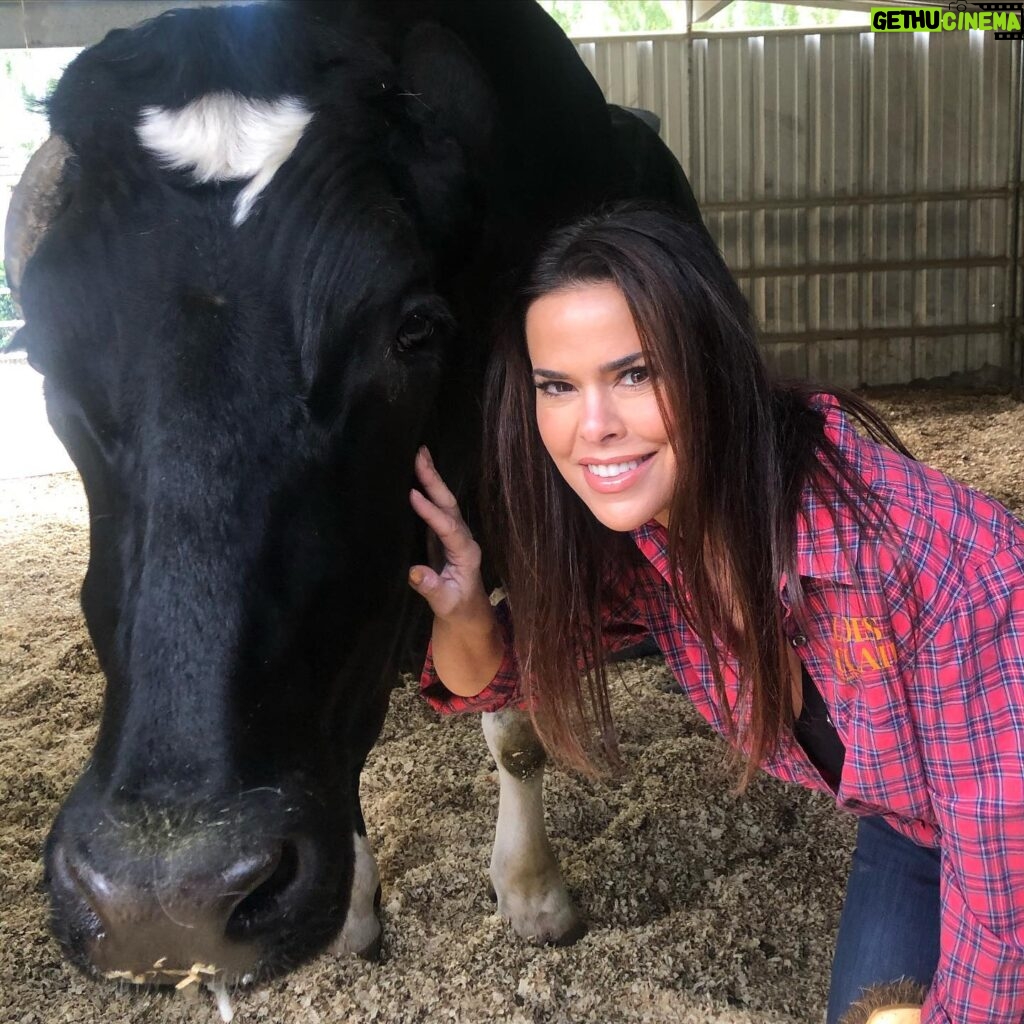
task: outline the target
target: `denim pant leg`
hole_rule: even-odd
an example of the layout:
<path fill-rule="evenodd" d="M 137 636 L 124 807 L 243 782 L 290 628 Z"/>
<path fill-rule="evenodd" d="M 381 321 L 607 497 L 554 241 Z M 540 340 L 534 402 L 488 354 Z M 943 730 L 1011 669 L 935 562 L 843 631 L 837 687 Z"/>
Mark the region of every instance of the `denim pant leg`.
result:
<path fill-rule="evenodd" d="M 836 1024 L 849 1006 L 859 998 L 864 988 L 905 977 L 929 985 L 938 963 L 940 910 L 939 887 L 939 851 L 910 841 L 886 824 L 881 817 L 866 817 L 859 820 L 856 845 L 838 932 L 831 978 L 827 1018 L 828 1024 Z"/>

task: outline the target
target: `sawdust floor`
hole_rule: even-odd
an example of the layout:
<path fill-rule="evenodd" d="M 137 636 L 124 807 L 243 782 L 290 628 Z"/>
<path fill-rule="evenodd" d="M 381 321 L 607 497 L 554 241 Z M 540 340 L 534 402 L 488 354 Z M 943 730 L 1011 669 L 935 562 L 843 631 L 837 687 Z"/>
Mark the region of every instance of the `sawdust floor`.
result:
<path fill-rule="evenodd" d="M 549 828 L 570 886 L 592 922 L 589 934 L 572 949 L 532 949 L 513 936 L 494 913 L 485 881 L 498 787 L 476 720 L 436 721 L 407 689 L 399 692 L 365 776 L 365 810 L 383 879 L 384 957 L 378 965 L 325 955 L 286 979 L 235 996 L 236 1021 L 325 1022 L 669 1022 L 818 1022 L 852 836 L 852 822 L 834 812 L 826 799 L 764 780 L 741 799 L 731 797 L 720 744 L 681 698 L 665 693 L 666 672 L 655 660 L 627 666 L 615 702 L 630 773 L 615 785 L 601 787 L 553 772 L 548 785 Z M 2 483 L 0 551 L 0 1021 L 25 1023 L 218 1021 L 210 998 L 185 999 L 93 982 L 66 967 L 47 931 L 39 852 L 49 822 L 88 754 L 97 723 L 102 681 L 76 605 L 87 546 L 85 509 L 76 477 L 64 475 Z M 917 392 L 875 397 L 921 457 L 998 498 L 1024 515 L 1024 407 L 1005 397 Z"/>

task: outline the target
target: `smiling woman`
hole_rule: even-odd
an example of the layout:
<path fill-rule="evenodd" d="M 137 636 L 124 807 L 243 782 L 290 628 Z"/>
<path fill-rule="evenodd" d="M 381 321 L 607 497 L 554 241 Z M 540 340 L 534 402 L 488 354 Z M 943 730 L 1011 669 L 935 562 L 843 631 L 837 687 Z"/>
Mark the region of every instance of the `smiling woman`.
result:
<path fill-rule="evenodd" d="M 444 541 L 450 566 L 419 588 L 435 613 L 434 644 L 423 673 L 424 696 L 439 710 L 492 709 L 523 702 L 547 748 L 571 766 L 592 772 L 598 753 L 617 758 L 605 656 L 649 635 L 657 642 L 682 693 L 732 748 L 744 788 L 759 769 L 826 794 L 861 819 L 831 975 L 827 1024 L 947 1024 L 951 1021 L 1017 1022 L 1021 1019 L 1024 921 L 1020 733 L 1024 704 L 1024 525 L 998 503 L 916 462 L 872 408 L 851 393 L 773 382 L 762 364 L 753 317 L 708 234 L 667 210 L 628 203 L 575 223 L 549 237 L 518 290 L 493 362 L 486 396 L 492 540 L 502 555 L 508 607 L 490 610 L 469 557 L 476 544 L 430 463 L 416 462 L 423 489 L 413 505 Z"/>
<path fill-rule="evenodd" d="M 537 393 L 536 417 L 540 438 L 560 473 L 599 522 L 613 530 L 630 530 L 653 518 L 666 525 L 676 474 L 675 456 L 662 418 L 655 382 L 645 362 L 642 346 L 626 299 L 612 282 L 576 285 L 544 296 L 532 304 L 526 316 L 526 333 Z"/>

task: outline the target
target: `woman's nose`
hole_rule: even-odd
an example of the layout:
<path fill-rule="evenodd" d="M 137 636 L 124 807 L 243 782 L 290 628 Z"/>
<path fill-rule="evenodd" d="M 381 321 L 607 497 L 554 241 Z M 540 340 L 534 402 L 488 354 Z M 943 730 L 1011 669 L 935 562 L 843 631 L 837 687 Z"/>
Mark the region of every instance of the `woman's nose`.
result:
<path fill-rule="evenodd" d="M 623 424 L 614 400 L 602 390 L 595 390 L 584 394 L 583 412 L 580 427 L 581 438 L 591 443 L 598 443 L 620 436 L 624 431 Z"/>

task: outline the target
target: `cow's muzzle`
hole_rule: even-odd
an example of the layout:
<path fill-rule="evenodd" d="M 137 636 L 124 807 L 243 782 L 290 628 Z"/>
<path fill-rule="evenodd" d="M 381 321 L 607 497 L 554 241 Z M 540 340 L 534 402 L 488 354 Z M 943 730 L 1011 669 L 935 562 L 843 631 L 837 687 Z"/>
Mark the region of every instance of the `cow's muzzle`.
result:
<path fill-rule="evenodd" d="M 324 856 L 317 843 L 281 822 L 261 821 L 261 828 L 208 821 L 199 826 L 172 813 L 149 814 L 114 821 L 110 814 L 99 828 L 55 827 L 47 848 L 47 868 L 55 934 L 73 961 L 97 975 L 144 984 L 165 985 L 214 980 L 237 985 L 274 972 L 282 952 L 290 958 L 305 953 L 295 948 L 295 924 L 317 916 L 310 908 L 338 903 L 339 887 L 324 885 Z M 336 929 L 340 906 L 330 916 Z"/>
<path fill-rule="evenodd" d="M 227 937 L 233 913 L 277 874 L 285 855 L 282 847 L 240 856 L 208 850 L 201 859 L 206 867 L 190 856 L 188 869 L 165 862 L 153 865 L 152 880 L 118 881 L 91 863 L 87 851 L 57 846 L 53 854 L 51 884 L 58 884 L 69 898 L 79 898 L 98 923 L 86 953 L 92 966 L 104 976 L 154 984 L 176 983 L 193 973 L 210 972 L 239 980 L 252 970 L 260 955 L 252 942 L 234 942 Z"/>

